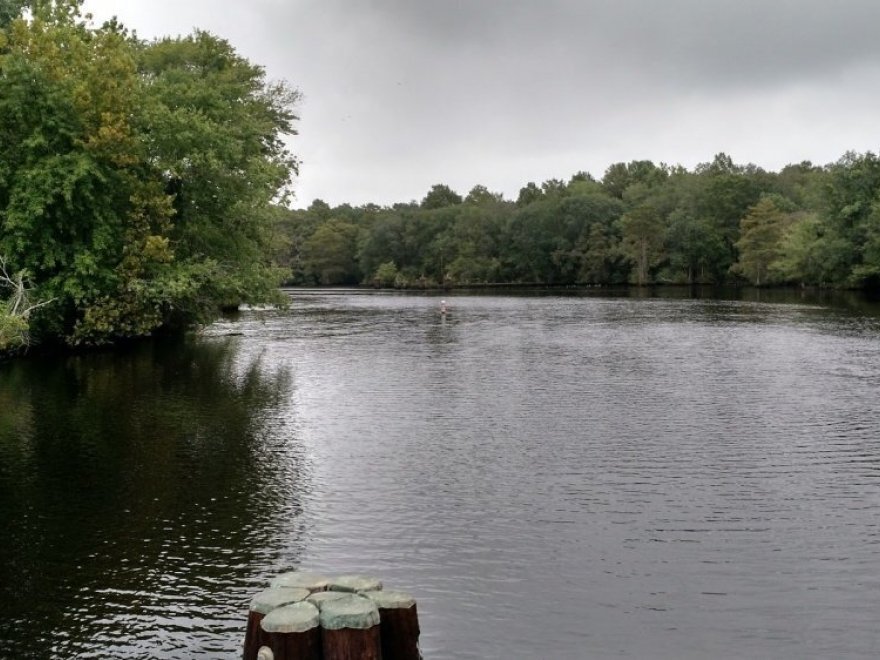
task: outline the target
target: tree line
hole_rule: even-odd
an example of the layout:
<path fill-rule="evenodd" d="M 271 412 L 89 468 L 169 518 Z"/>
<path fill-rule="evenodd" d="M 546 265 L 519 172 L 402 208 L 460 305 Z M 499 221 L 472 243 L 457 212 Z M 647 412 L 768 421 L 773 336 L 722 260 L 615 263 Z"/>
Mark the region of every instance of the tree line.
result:
<path fill-rule="evenodd" d="M 525 184 L 514 201 L 477 184 L 463 197 L 445 184 L 434 185 L 420 202 L 398 203 L 389 207 L 341 205 L 333 208 L 317 199 L 306 209 L 289 212 L 278 227 L 284 242 L 275 258 L 289 273 L 289 285 L 364 285 L 405 288 L 510 283 L 553 285 L 739 284 L 877 288 L 880 283 L 880 159 L 872 153 L 848 153 L 835 163 L 820 167 L 804 161 L 771 173 L 751 164 L 740 165 L 723 153 L 691 170 L 644 160 L 610 165 L 600 180 L 580 171 L 567 179 Z"/>

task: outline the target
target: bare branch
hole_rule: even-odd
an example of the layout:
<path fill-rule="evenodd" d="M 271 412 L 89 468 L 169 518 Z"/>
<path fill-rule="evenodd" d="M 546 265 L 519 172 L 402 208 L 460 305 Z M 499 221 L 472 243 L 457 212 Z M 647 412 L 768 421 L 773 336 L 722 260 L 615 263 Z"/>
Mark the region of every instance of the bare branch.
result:
<path fill-rule="evenodd" d="M 27 281 L 27 275 L 26 271 L 10 274 L 8 267 L 8 262 L 5 256 L 0 255 L 0 288 L 7 288 L 13 290 L 6 303 L 6 312 L 9 316 L 16 317 L 26 320 L 33 311 L 54 302 L 57 298 L 33 304 L 30 303 L 30 292 L 34 290 Z"/>

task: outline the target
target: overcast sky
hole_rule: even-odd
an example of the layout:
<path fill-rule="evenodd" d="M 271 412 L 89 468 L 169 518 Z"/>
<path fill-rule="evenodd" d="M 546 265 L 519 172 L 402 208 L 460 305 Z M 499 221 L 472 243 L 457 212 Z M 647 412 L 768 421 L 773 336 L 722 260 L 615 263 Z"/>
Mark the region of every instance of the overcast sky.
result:
<path fill-rule="evenodd" d="M 600 178 L 609 164 L 639 158 L 691 167 L 724 150 L 737 161 L 775 170 L 791 162 L 831 163 L 848 150 L 877 151 L 880 102 L 880 0 L 417 0 L 86 0 L 86 7 L 100 20 L 115 14 L 143 37 L 185 34 L 198 26 L 228 39 L 247 59 L 265 66 L 271 79 L 285 79 L 303 93 L 298 134 L 290 144 L 303 163 L 295 188 L 298 207 L 320 198 L 331 204 L 420 200 L 434 183 L 446 183 L 462 194 L 478 183 L 513 199 L 525 182 L 568 177 L 582 169 Z"/>

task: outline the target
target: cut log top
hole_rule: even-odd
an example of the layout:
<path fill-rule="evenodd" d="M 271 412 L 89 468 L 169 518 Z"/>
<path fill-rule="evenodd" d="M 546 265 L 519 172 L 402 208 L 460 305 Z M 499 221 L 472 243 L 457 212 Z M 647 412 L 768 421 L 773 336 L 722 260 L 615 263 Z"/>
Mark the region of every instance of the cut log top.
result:
<path fill-rule="evenodd" d="M 380 618 L 377 606 L 370 599 L 357 595 L 352 594 L 344 598 L 326 601 L 322 605 L 320 613 L 320 625 L 326 630 L 359 629 L 369 629 L 380 624 Z"/>
<path fill-rule="evenodd" d="M 252 599 L 244 643 L 243 660 L 340 660 L 422 660 L 418 644 L 420 633 L 416 601 L 410 594 L 397 591 L 384 592 L 380 579 L 352 574 L 333 579 L 309 573 L 287 572 L 270 581 L 272 585 Z"/>
<path fill-rule="evenodd" d="M 349 597 L 351 595 L 347 592 L 331 591 L 324 591 L 322 592 L 317 592 L 310 595 L 306 600 L 316 606 L 320 610 L 326 602 Z"/>
<path fill-rule="evenodd" d="M 337 577 L 329 583 L 328 589 L 332 591 L 337 591 L 358 593 L 362 592 L 382 590 L 383 586 L 380 580 L 371 577 L 352 575 Z"/>
<path fill-rule="evenodd" d="M 303 588 L 307 589 L 311 592 L 322 591 L 328 588 L 331 581 L 329 578 L 320 575 L 295 571 L 284 573 L 271 580 L 270 586 L 277 587 L 288 587 Z"/>
<path fill-rule="evenodd" d="M 284 634 L 303 633 L 318 627 L 320 621 L 318 609 L 309 602 L 298 602 L 291 605 L 287 605 L 273 610 L 262 619 L 261 626 L 264 632 L 272 634 Z"/>
<path fill-rule="evenodd" d="M 302 588 L 280 587 L 270 587 L 257 594 L 252 600 L 250 606 L 250 611 L 266 615 L 280 607 L 303 601 L 310 595 L 310 591 Z"/>
<path fill-rule="evenodd" d="M 415 605 L 415 601 L 413 597 L 406 593 L 397 591 L 371 591 L 360 594 L 368 598 L 375 603 L 379 609 L 409 609 Z"/>

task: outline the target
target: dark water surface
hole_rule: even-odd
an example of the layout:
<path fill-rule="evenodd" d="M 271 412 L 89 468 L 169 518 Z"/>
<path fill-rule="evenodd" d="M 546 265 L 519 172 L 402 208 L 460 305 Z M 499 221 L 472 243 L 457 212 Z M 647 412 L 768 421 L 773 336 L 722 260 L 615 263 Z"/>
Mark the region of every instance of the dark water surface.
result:
<path fill-rule="evenodd" d="M 274 573 L 296 567 L 332 573 L 369 572 L 417 596 L 426 658 L 877 658 L 880 646 L 880 317 L 869 307 L 701 299 L 467 295 L 447 297 L 452 313 L 441 319 L 436 296 L 299 292 L 288 311 L 248 311 L 183 343 L 148 343 L 124 352 L 0 364 L 0 658 L 238 658 L 248 599 Z"/>

